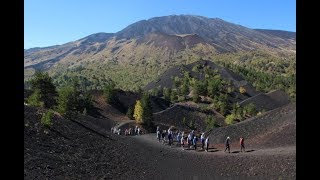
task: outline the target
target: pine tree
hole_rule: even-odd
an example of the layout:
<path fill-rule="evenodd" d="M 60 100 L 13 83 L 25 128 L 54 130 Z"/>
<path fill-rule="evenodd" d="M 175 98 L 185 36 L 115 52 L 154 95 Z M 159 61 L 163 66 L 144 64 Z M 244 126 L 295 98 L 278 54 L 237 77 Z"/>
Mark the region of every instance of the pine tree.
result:
<path fill-rule="evenodd" d="M 111 81 L 109 84 L 104 87 L 104 95 L 107 103 L 111 104 L 115 104 L 116 102 L 117 96 L 116 98 L 115 83 Z"/>
<path fill-rule="evenodd" d="M 178 94 L 176 90 L 172 90 L 170 96 L 170 98 L 171 102 L 175 102 L 178 98 L 177 96 Z"/>
<path fill-rule="evenodd" d="M 34 93 L 38 93 L 32 98 L 35 98 L 36 95 L 37 99 L 34 99 L 33 99 L 35 105 L 36 104 L 42 104 L 43 102 L 43 107 L 47 108 L 51 108 L 56 105 L 56 100 L 57 94 L 56 87 L 54 86 L 52 78 L 46 73 L 38 71 L 37 71 L 34 76 L 34 78 L 30 81 L 31 87 L 31 91 L 32 89 Z M 37 102 L 35 102 L 35 100 L 39 101 Z"/>
<path fill-rule="evenodd" d="M 134 107 L 129 107 L 126 114 L 129 119 L 134 119 L 133 115 L 134 113 Z"/>
<path fill-rule="evenodd" d="M 44 105 L 43 101 L 42 103 L 40 96 L 41 97 L 40 91 L 41 90 L 37 89 L 28 97 L 27 102 L 29 105 L 39 107 L 43 107 Z"/>
<path fill-rule="evenodd" d="M 188 79 L 185 78 L 182 85 L 181 90 L 181 95 L 184 96 L 188 94 L 189 92 L 189 83 Z"/>
<path fill-rule="evenodd" d="M 148 94 L 144 94 L 141 100 L 141 105 L 143 110 L 142 113 L 142 118 L 143 124 L 147 125 L 147 127 L 150 127 L 152 125 L 153 117 L 152 111 L 152 107 L 150 99 L 150 95 Z"/>
<path fill-rule="evenodd" d="M 75 91 L 76 90 L 72 87 L 63 87 L 59 92 L 58 103 L 57 108 L 56 108 L 58 112 L 67 117 L 70 117 L 71 114 L 76 111 L 77 107 L 77 97 Z"/>

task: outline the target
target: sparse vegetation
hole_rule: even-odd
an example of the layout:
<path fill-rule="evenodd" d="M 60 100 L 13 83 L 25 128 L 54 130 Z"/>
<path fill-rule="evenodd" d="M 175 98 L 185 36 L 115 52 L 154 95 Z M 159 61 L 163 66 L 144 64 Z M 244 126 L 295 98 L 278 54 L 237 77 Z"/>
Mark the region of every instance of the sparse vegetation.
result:
<path fill-rule="evenodd" d="M 189 123 L 189 126 L 188 127 L 192 130 L 196 130 L 195 123 L 195 122 L 192 118 Z"/>
<path fill-rule="evenodd" d="M 227 115 L 225 119 L 225 123 L 228 125 L 233 124 L 236 118 L 234 114 L 231 114 Z"/>
<path fill-rule="evenodd" d="M 165 88 L 167 87 L 163 88 L 163 92 L 164 98 L 165 100 L 170 101 L 171 99 L 171 89 L 169 88 Z"/>
<path fill-rule="evenodd" d="M 257 113 L 256 107 L 255 107 L 253 103 L 251 103 L 249 104 L 244 106 L 243 109 L 243 115 L 246 116 L 250 117 L 256 115 Z"/>
<path fill-rule="evenodd" d="M 27 102 L 29 105 L 37 107 L 42 107 L 44 106 L 44 102 L 42 101 L 41 100 L 40 90 L 37 89 L 28 97 Z"/>
<path fill-rule="evenodd" d="M 46 112 L 44 113 L 43 114 L 41 120 L 41 124 L 45 127 L 50 128 L 52 125 L 53 124 L 52 120 L 54 113 L 54 111 L 50 109 Z"/>
<path fill-rule="evenodd" d="M 241 86 L 240 88 L 239 86 L 239 92 L 242 94 L 246 93 L 246 89 L 245 88 Z"/>
<path fill-rule="evenodd" d="M 111 81 L 110 84 L 106 85 L 104 88 L 104 95 L 107 103 L 111 104 L 115 104 L 117 100 L 115 88 L 115 83 Z"/>
<path fill-rule="evenodd" d="M 28 103 L 35 106 L 42 106 L 46 108 L 51 108 L 55 106 L 56 105 L 56 101 L 57 93 L 55 85 L 53 83 L 52 79 L 48 74 L 48 73 L 37 71 L 34 76 L 30 81 L 31 85 L 31 89 L 33 93 L 28 100 Z"/>
<path fill-rule="evenodd" d="M 134 113 L 134 107 L 129 107 L 126 114 L 129 119 L 134 119 L 134 115 L 133 117 Z"/>
<path fill-rule="evenodd" d="M 68 86 L 62 87 L 59 91 L 58 101 L 58 105 L 56 107 L 57 111 L 63 115 L 68 118 L 72 118 L 76 112 L 77 113 L 88 114 L 88 110 L 89 112 L 93 107 L 93 103 L 92 96 L 91 94 L 80 89 L 78 84 L 77 81 L 74 81 L 72 86 Z"/>
<path fill-rule="evenodd" d="M 211 128 L 220 127 L 216 120 L 213 116 L 209 115 L 211 116 L 207 116 L 206 121 L 206 126 L 207 124 L 206 129 L 207 131 L 213 129 Z"/>

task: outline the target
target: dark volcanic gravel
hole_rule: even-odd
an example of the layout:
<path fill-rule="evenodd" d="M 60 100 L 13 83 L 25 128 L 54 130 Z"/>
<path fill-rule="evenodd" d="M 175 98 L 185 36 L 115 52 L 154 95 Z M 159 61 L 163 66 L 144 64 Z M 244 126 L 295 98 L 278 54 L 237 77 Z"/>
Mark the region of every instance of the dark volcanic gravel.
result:
<path fill-rule="evenodd" d="M 25 115 L 24 122 L 25 126 L 24 135 L 24 169 L 25 179 L 280 179 L 295 179 L 296 167 L 295 146 L 288 146 L 276 148 L 262 149 L 253 148 L 253 151 L 245 153 L 238 153 L 234 147 L 231 154 L 222 152 L 222 148 L 217 145 L 213 145 L 212 149 L 208 153 L 201 151 L 196 152 L 193 150 L 183 150 L 179 147 L 164 145 L 155 141 L 155 134 L 148 134 L 140 136 L 131 137 L 119 136 L 103 131 L 96 131 L 95 129 L 77 122 L 64 119 L 56 115 L 53 122 L 53 126 L 49 129 L 44 128 L 40 123 L 40 115 L 37 115 L 38 109 L 25 106 Z"/>

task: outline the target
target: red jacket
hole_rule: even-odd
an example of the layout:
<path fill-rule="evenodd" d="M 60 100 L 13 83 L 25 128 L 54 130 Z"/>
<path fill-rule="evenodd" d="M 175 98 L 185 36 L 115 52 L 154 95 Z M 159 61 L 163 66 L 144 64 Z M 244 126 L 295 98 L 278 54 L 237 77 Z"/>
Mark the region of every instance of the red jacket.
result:
<path fill-rule="evenodd" d="M 243 145 L 244 141 L 244 138 L 240 138 L 240 145 Z"/>

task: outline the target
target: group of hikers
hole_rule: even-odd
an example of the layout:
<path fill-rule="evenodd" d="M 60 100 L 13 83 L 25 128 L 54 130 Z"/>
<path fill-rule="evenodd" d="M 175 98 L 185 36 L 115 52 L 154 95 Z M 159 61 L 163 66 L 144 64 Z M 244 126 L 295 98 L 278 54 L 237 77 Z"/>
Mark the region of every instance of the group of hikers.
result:
<path fill-rule="evenodd" d="M 179 132 L 177 129 L 175 132 L 170 128 L 167 130 L 161 130 L 158 125 L 156 133 L 158 141 L 163 143 L 164 145 L 168 140 L 168 143 L 171 147 L 173 144 L 173 139 L 175 138 L 177 142 L 177 146 L 181 146 L 183 150 L 186 147 L 197 149 L 197 145 L 198 139 L 193 129 L 186 137 L 184 132 Z M 209 136 L 205 137 L 205 135 L 206 134 L 202 133 L 200 139 L 202 145 L 201 148 L 208 152 L 209 144 Z"/>
<path fill-rule="evenodd" d="M 182 147 L 183 151 L 186 147 L 190 149 L 197 149 L 198 136 L 196 134 L 194 130 L 192 130 L 187 136 L 184 131 L 175 130 L 177 131 L 175 131 L 170 128 L 167 130 L 161 130 L 159 126 L 157 126 L 156 135 L 156 137 L 158 141 L 163 143 L 164 144 L 168 142 L 168 146 L 172 146 L 175 138 L 177 143 L 176 145 Z M 135 126 L 135 128 L 131 127 L 124 130 L 124 134 L 122 134 L 122 132 L 120 128 L 113 127 L 111 128 L 111 132 L 115 134 L 128 136 L 135 135 L 142 135 L 142 131 L 139 126 Z M 209 150 L 209 136 L 206 136 L 204 132 L 200 134 L 201 149 L 206 151 L 207 153 Z M 225 148 L 224 152 L 226 152 L 230 153 L 230 137 L 227 137 L 225 143 Z M 240 137 L 240 152 L 245 152 L 244 139 L 243 137 Z"/>
<path fill-rule="evenodd" d="M 125 129 L 124 134 L 125 136 L 132 135 L 140 135 L 142 134 L 142 130 L 137 126 L 134 128 L 130 128 L 132 127 Z M 121 130 L 119 127 L 118 129 L 114 127 L 112 127 L 111 130 L 112 133 L 120 135 L 123 135 Z"/>
<path fill-rule="evenodd" d="M 161 130 L 159 126 L 158 125 L 156 132 L 156 136 L 158 141 L 163 143 L 164 145 L 168 140 L 168 145 L 171 146 L 173 145 L 173 139 L 176 139 L 177 143 L 176 146 L 181 146 L 183 150 L 187 147 L 191 149 L 197 149 L 198 136 L 196 135 L 194 130 L 193 130 L 187 135 L 182 131 L 183 132 L 177 131 L 179 130 L 174 131 L 170 128 L 167 130 Z M 207 153 L 209 150 L 209 144 L 210 144 L 209 140 L 209 136 L 205 136 L 205 133 L 203 132 L 200 137 L 201 147 L 203 151 L 204 149 Z M 226 141 L 225 142 L 225 148 L 224 152 L 228 151 L 230 154 L 230 137 L 227 137 Z M 242 136 L 240 139 L 240 150 L 241 152 L 245 152 L 244 142 L 244 138 Z"/>

